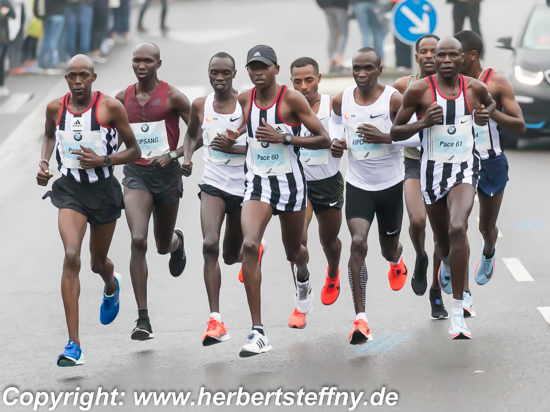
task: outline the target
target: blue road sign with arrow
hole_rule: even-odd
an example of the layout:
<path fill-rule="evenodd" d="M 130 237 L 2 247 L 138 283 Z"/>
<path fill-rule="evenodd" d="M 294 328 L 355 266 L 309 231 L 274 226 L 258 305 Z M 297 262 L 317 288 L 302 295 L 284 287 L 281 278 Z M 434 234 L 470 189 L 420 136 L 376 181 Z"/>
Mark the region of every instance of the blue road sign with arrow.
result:
<path fill-rule="evenodd" d="M 394 9 L 393 22 L 395 34 L 402 42 L 412 45 L 422 36 L 428 34 L 432 34 L 435 30 L 437 23 L 437 14 L 433 5 L 426 0 L 403 0 L 398 3 Z"/>

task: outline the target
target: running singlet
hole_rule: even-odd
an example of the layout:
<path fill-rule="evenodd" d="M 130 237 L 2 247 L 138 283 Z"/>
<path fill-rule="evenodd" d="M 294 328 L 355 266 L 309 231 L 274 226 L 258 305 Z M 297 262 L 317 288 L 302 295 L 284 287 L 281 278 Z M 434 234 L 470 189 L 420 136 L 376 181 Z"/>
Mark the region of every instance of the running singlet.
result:
<path fill-rule="evenodd" d="M 320 149 L 316 150 L 300 148 L 300 161 L 303 167 L 307 182 L 317 181 L 329 178 L 335 175 L 339 169 L 340 159 L 334 158 L 331 154 L 331 149 Z M 331 108 L 331 96 L 326 94 L 322 94 L 319 109 L 317 116 L 328 133 L 329 127 L 329 123 Z M 300 132 L 300 136 L 310 136 L 311 134 L 303 124 Z"/>
<path fill-rule="evenodd" d="M 404 157 L 407 158 L 417 160 L 419 161 L 421 155 L 420 148 L 414 147 L 404 147 Z M 411 75 L 408 82 L 407 89 L 411 87 L 411 85 L 417 82 L 418 80 L 418 75 Z M 417 121 L 416 114 L 415 114 L 410 118 L 410 123 L 413 123 Z"/>
<path fill-rule="evenodd" d="M 216 137 L 218 133 L 225 133 L 226 129 L 235 130 L 241 123 L 243 112 L 238 100 L 233 114 L 219 114 L 214 111 L 214 101 L 215 93 L 212 93 L 207 96 L 204 106 L 204 118 L 202 123 L 203 137 L 203 145 L 205 166 L 201 184 L 207 184 L 215 187 L 220 190 L 236 196 L 243 197 L 245 188 L 244 163 L 245 155 L 228 154 L 214 150 L 209 146 L 212 139 Z M 246 135 L 241 135 L 237 141 L 237 145 L 246 145 Z"/>
<path fill-rule="evenodd" d="M 164 154 L 170 151 L 176 150 L 180 136 L 179 119 L 177 115 L 170 111 L 167 105 L 168 92 L 170 85 L 162 80 L 146 104 L 142 106 L 139 102 L 136 96 L 136 85 L 131 85 L 126 89 L 124 97 L 124 106 L 137 141 L 142 151 L 143 158 L 134 163 L 144 165 L 148 165 L 147 159 Z"/>
<path fill-rule="evenodd" d="M 429 129 L 425 129 L 420 132 L 420 137 L 422 145 L 421 170 L 421 186 L 425 203 L 432 204 L 443 197 L 455 186 L 462 183 L 467 183 L 477 188 L 480 160 L 473 139 L 473 121 L 466 93 L 466 81 L 461 74 L 459 78 L 461 92 L 456 99 L 446 99 L 439 93 L 434 76 L 427 77 L 432 93 L 434 102 L 443 108 L 443 119 L 441 123 Z"/>
<path fill-rule="evenodd" d="M 299 157 L 299 148 L 292 145 L 263 143 L 257 141 L 255 136 L 257 128 L 262 124 L 261 119 L 265 119 L 267 123 L 281 133 L 299 134 L 301 125 L 289 125 L 280 118 L 280 108 L 287 86 L 281 86 L 275 101 L 269 108 L 258 107 L 255 100 L 256 88 L 251 89 L 250 105 L 247 117 L 247 153 L 245 166 L 246 184 L 245 200 L 255 200 L 270 204 L 275 209 L 282 211 L 298 211 L 305 208 L 307 199 L 305 175 Z"/>
<path fill-rule="evenodd" d="M 97 109 L 103 94 L 95 91 L 91 106 L 86 111 L 79 113 L 72 113 L 68 108 L 69 93 L 64 96 L 60 118 L 56 128 L 56 156 L 59 171 L 65 176 L 71 178 L 80 183 L 93 183 L 113 175 L 113 166 L 90 169 L 82 169 L 77 159 L 78 154 L 70 154 L 70 151 L 76 150 L 81 151 L 81 145 L 92 149 L 98 155 L 105 156 L 117 153 L 117 134 L 116 129 L 101 125 L 97 117 Z"/>
<path fill-rule="evenodd" d="M 399 145 L 385 144 L 367 144 L 356 133 L 357 126 L 363 123 L 372 125 L 384 133 L 389 134 L 392 126 L 390 115 L 390 103 L 392 95 L 398 90 L 387 85 L 376 102 L 368 106 L 357 105 L 354 96 L 356 85 L 345 90 L 343 94 L 341 111 L 343 115 L 343 124 L 347 141 L 349 161 L 346 176 L 346 181 L 357 188 L 368 191 L 380 191 L 391 187 L 404 180 L 403 147 Z"/>
<path fill-rule="evenodd" d="M 482 160 L 496 158 L 502 154 L 502 150 L 500 140 L 500 127 L 493 119 L 489 119 L 489 123 L 485 126 L 478 126 L 474 124 L 474 130 L 476 142 L 476 147 Z M 484 71 L 480 76 L 480 80 L 487 85 L 492 77 L 494 70 L 490 68 Z M 502 111 L 503 107 L 501 103 L 497 102 L 496 110 Z"/>

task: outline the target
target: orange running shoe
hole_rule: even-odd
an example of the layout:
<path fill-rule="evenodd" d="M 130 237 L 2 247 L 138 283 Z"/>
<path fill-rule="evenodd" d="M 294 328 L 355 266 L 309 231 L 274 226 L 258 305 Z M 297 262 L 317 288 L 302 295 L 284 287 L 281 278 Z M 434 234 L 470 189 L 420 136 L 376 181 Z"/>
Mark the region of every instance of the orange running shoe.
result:
<path fill-rule="evenodd" d="M 388 275 L 390 286 L 394 291 L 397 291 L 403 288 L 403 287 L 406 282 L 408 272 L 403 260 L 402 256 L 397 266 L 393 266 L 390 262 L 390 269 Z"/>
<path fill-rule="evenodd" d="M 211 316 L 207 323 L 208 327 L 206 332 L 203 336 L 203 346 L 208 346 L 223 342 L 229 340 L 230 336 L 227 332 L 226 328 L 223 322 L 219 322 Z"/>
<path fill-rule="evenodd" d="M 369 326 L 368 322 L 367 322 L 362 319 L 358 319 L 353 322 L 355 326 L 354 330 L 349 334 L 349 340 L 350 344 L 355 345 L 360 345 L 373 340 L 373 338 Z"/>
<path fill-rule="evenodd" d="M 303 329 L 306 327 L 306 314 L 299 312 L 295 307 L 289 319 L 288 324 L 290 328 Z"/>
<path fill-rule="evenodd" d="M 262 239 L 259 250 L 259 262 L 261 266 L 263 256 L 265 251 L 267 250 L 267 243 L 265 239 Z M 242 265 L 238 275 L 238 279 L 241 283 L 245 283 L 244 282 L 242 271 Z"/>
<path fill-rule="evenodd" d="M 327 265 L 325 284 L 321 292 L 321 300 L 324 305 L 332 305 L 336 301 L 339 296 L 340 290 L 340 271 L 339 267 L 338 269 L 337 279 L 332 279 L 328 277 L 328 271 L 329 269 Z"/>

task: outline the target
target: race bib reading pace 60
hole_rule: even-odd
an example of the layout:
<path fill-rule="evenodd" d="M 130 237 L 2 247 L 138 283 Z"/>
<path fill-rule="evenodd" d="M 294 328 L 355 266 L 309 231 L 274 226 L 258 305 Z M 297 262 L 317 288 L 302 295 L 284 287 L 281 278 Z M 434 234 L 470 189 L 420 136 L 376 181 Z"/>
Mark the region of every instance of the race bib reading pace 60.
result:
<path fill-rule="evenodd" d="M 102 146 L 101 135 L 99 131 L 76 132 L 70 131 L 58 131 L 59 134 L 63 157 L 62 162 L 65 167 L 69 169 L 82 169 L 78 158 L 81 154 L 83 152 L 81 146 L 92 150 L 99 155 L 103 155 Z M 73 154 L 73 151 L 79 152 Z"/>
<path fill-rule="evenodd" d="M 162 155 L 169 151 L 170 149 L 167 136 L 165 121 L 163 120 L 158 122 L 142 123 L 132 123 L 131 126 L 139 146 L 140 146 L 143 158 L 147 159 Z"/>

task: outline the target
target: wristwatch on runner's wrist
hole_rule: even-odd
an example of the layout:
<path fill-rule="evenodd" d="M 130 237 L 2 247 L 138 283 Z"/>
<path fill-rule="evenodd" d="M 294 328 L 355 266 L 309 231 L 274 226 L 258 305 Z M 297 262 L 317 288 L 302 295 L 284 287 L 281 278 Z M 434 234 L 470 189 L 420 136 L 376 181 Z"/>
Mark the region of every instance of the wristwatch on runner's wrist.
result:
<path fill-rule="evenodd" d="M 104 166 L 107 167 L 111 166 L 112 161 L 111 160 L 109 157 L 110 156 L 105 156 L 104 162 Z"/>
<path fill-rule="evenodd" d="M 175 162 L 178 158 L 177 152 L 175 151 L 170 151 L 169 154 L 169 156 L 172 162 Z"/>
<path fill-rule="evenodd" d="M 289 133 L 286 133 L 284 136 L 285 141 L 284 144 L 288 145 L 292 143 L 292 141 L 293 135 Z"/>

